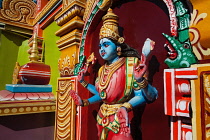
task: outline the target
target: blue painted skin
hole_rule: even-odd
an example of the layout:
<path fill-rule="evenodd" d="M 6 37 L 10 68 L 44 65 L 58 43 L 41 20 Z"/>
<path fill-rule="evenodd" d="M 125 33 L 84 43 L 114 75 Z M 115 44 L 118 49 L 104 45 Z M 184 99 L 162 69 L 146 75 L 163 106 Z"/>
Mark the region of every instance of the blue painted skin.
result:
<path fill-rule="evenodd" d="M 117 47 L 111 40 L 107 38 L 104 38 L 100 40 L 99 48 L 99 52 L 101 57 L 109 63 L 107 64 L 111 64 L 115 62 L 119 59 L 119 56 L 117 54 Z M 157 98 L 157 92 L 156 88 L 155 88 L 148 84 L 148 85 L 146 88 L 138 90 L 133 90 L 134 96 L 134 97 L 129 100 L 128 103 L 129 103 L 133 106 L 131 107 L 135 107 L 137 106 L 146 104 L 147 102 L 144 96 L 143 97 L 143 93 L 146 93 L 150 95 L 156 95 Z M 97 91 L 95 86 L 91 84 L 88 84 L 86 88 L 92 93 L 95 95 L 91 97 L 88 100 L 90 104 L 91 104 L 102 101 L 101 96 L 100 98 L 100 93 Z M 135 76 L 136 81 L 141 81 L 142 77 L 141 77 L 136 78 Z M 145 49 L 151 49 L 149 48 L 145 48 L 143 49 L 145 52 Z M 80 82 L 84 81 L 83 80 L 83 77 L 82 79 Z M 147 53 L 149 52 L 147 51 L 146 51 Z"/>

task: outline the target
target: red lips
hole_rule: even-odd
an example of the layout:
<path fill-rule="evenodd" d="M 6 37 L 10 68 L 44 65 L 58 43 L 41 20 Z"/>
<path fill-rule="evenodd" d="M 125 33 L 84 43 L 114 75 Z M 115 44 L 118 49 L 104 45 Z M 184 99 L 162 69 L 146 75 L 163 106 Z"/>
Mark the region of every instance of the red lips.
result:
<path fill-rule="evenodd" d="M 103 57 L 106 53 L 107 52 L 101 52 L 101 54 Z"/>

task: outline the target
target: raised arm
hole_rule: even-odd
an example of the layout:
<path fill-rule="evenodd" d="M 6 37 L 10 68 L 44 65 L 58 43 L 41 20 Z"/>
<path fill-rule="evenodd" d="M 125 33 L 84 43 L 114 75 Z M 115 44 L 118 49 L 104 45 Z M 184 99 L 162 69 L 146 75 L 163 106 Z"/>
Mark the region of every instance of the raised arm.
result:
<path fill-rule="evenodd" d="M 153 48 L 154 48 L 155 42 L 147 38 L 142 49 L 141 61 L 138 61 L 135 65 L 134 63 L 134 68 L 133 72 L 134 76 L 134 97 L 129 100 L 129 101 L 124 103 L 120 109 L 118 110 L 117 115 L 120 124 L 124 134 L 127 135 L 130 133 L 130 129 L 128 119 L 128 112 L 132 110 L 135 107 L 141 105 L 145 105 L 143 104 L 154 102 L 152 101 L 156 100 L 158 92 L 157 91 L 155 88 L 148 84 L 147 80 L 143 77 L 146 72 L 147 68 L 146 63 L 147 58 Z"/>

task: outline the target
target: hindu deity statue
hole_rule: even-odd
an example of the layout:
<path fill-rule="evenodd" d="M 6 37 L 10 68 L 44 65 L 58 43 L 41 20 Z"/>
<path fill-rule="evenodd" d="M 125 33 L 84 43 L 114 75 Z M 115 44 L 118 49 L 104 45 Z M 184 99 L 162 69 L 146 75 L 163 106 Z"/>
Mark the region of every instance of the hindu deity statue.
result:
<path fill-rule="evenodd" d="M 153 86 L 148 83 L 146 75 L 147 68 L 146 63 L 147 57 L 151 51 L 154 47 L 154 42 L 147 38 L 143 47 L 141 57 L 136 50 L 130 47 L 124 43 L 124 38 L 119 35 L 118 26 L 118 16 L 109 9 L 107 13 L 103 18 L 103 25 L 100 30 L 99 39 L 100 37 L 99 48 L 99 55 L 107 62 L 98 70 L 98 76 L 95 81 L 95 85 L 90 84 L 84 80 L 84 76 L 85 70 L 79 72 L 78 78 L 79 82 L 94 95 L 88 99 L 84 99 L 82 100 L 76 92 L 72 90 L 70 92 L 71 97 L 74 99 L 76 105 L 81 106 L 87 106 L 94 103 L 99 102 L 103 102 L 97 115 L 97 120 L 98 136 L 100 140 L 133 140 L 133 138 L 130 126 L 131 119 L 134 117 L 133 112 L 134 109 L 139 106 L 154 102 L 157 98 L 158 94 L 157 90 Z"/>

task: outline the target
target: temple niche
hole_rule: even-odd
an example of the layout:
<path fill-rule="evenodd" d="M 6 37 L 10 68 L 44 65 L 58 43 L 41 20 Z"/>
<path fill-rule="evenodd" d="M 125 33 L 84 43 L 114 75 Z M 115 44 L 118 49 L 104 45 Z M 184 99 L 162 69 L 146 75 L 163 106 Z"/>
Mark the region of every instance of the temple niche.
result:
<path fill-rule="evenodd" d="M 144 77 L 148 83 L 157 89 L 158 93 L 158 98 L 151 104 L 145 104 L 139 107 L 136 113 L 137 119 L 132 120 L 136 126 L 131 126 L 131 131 L 133 139 L 151 140 L 155 139 L 159 140 L 208 140 L 210 135 L 209 99 L 210 61 L 209 30 L 208 26 L 210 22 L 209 11 L 210 2 L 202 0 L 101 0 L 49 0 L 0 0 L 0 78 L 2 79 L 0 83 L 0 126 L 1 132 L 0 139 L 16 140 L 14 139 L 33 140 L 37 139 L 46 140 L 62 140 L 66 139 L 75 140 L 99 140 L 97 128 L 97 114 L 102 102 L 83 107 L 76 105 L 70 94 L 71 90 L 76 93 L 83 99 L 88 99 L 93 95 L 86 88 L 86 84 L 81 85 L 78 79 L 78 75 L 84 66 L 88 67 L 87 71 L 84 77 L 86 82 L 93 85 L 97 82 L 97 78 L 101 67 L 106 63 L 101 57 L 99 52 L 100 34 L 100 30 L 103 25 L 103 16 L 107 14 L 108 9 L 111 8 L 118 17 L 119 36 L 124 38 L 124 42 L 136 50 L 141 57 L 145 39 L 149 38 L 155 42 L 154 48 L 147 59 L 147 71 Z M 93 52 L 96 59 L 91 59 Z"/>

